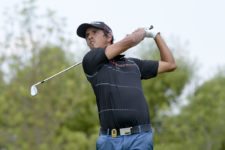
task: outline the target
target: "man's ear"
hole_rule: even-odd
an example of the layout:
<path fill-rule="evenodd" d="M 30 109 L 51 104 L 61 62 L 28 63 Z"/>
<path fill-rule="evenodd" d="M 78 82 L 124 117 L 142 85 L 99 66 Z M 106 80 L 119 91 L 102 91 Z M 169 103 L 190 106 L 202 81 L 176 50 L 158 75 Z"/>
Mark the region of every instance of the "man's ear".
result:
<path fill-rule="evenodd" d="M 108 33 L 107 36 L 108 40 L 106 41 L 111 42 L 113 38 L 113 37 L 112 33 Z"/>

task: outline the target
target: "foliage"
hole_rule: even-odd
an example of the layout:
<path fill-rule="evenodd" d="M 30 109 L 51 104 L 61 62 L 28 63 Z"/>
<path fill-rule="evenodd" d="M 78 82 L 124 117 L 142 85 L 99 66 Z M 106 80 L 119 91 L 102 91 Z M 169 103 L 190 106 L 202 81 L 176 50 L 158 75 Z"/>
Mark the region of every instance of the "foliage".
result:
<path fill-rule="evenodd" d="M 224 130 L 225 122 L 224 118 L 225 110 L 224 111 L 225 103 L 225 96 L 224 89 L 225 79 L 224 75 L 217 75 L 212 79 L 206 82 L 196 90 L 195 94 L 191 98 L 190 104 L 183 109 L 181 113 L 177 116 L 167 117 L 163 123 L 163 130 L 160 135 L 159 146 L 156 148 L 159 150 L 165 148 L 165 144 L 167 149 L 173 149 L 180 150 L 185 148 L 183 147 L 190 147 L 194 150 L 213 150 L 215 149 L 220 150 L 224 149 L 225 137 L 225 128 Z"/>
<path fill-rule="evenodd" d="M 8 58 L 4 61 L 10 71 L 9 74 L 5 74 L 8 80 L 8 84 L 1 77 L 1 83 L 0 109 L 0 149 L 35 149 L 39 150 L 43 149 L 70 149 L 74 147 L 87 150 L 90 146 L 85 143 L 93 144 L 97 133 L 95 127 L 97 123 L 97 114 L 92 112 L 96 110 L 96 105 L 91 105 L 94 101 L 91 95 L 90 88 L 82 72 L 81 65 L 68 72 L 62 77 L 54 81 L 50 81 L 44 86 L 38 86 L 40 94 L 36 97 L 31 97 L 29 91 L 32 84 L 49 76 L 71 65 L 72 60 L 67 56 L 74 56 L 68 51 L 64 50 L 68 48 L 70 41 L 66 40 L 66 34 L 60 29 L 64 29 L 64 24 L 58 23 L 56 18 L 52 13 L 46 17 L 48 22 L 46 26 L 38 25 L 38 16 L 35 12 L 36 5 L 34 0 L 23 1 L 23 7 L 16 11 L 20 12 L 14 23 L 12 25 L 20 29 L 18 34 L 6 29 L 5 39 L 1 44 L 1 50 L 9 51 L 10 55 L 4 55 Z M 88 118 L 82 118 L 83 115 L 92 116 L 92 121 Z M 69 123 L 75 116 L 78 120 L 73 120 L 77 123 Z M 18 51 L 14 54 L 14 48 Z M 4 76 L 2 71 L 0 77 Z M 77 127 L 72 126 L 71 124 L 77 125 Z M 89 128 L 87 133 L 85 132 L 87 128 Z M 9 39 L 7 35 L 11 35 Z M 81 116 L 80 118 L 75 115 Z"/>
<path fill-rule="evenodd" d="M 58 132 L 66 118 L 73 114 L 73 110 L 80 101 L 80 94 L 87 90 L 81 86 L 87 84 L 87 82 L 82 73 L 81 67 L 76 68 L 70 72 L 67 72 L 64 76 L 53 82 L 49 81 L 45 86 L 38 87 L 40 94 L 36 97 L 30 97 L 29 88 L 33 81 L 36 81 L 44 78 L 44 76 L 52 74 L 56 72 L 57 68 L 63 68 L 69 65 L 65 58 L 64 52 L 58 48 L 44 48 L 39 55 L 40 61 L 38 67 L 29 66 L 17 72 L 16 76 L 11 81 L 6 87 L 3 98 L 0 99 L 3 104 L 7 104 L 1 113 L 3 124 L 1 127 L 1 132 L 4 136 L 0 143 L 2 142 L 10 149 L 14 149 L 18 148 L 23 149 L 40 149 L 47 146 L 48 149 L 55 145 L 54 138 L 62 134 L 61 140 L 69 138 L 70 140 L 70 135 L 64 137 L 64 129 L 62 132 Z M 76 133 L 75 136 L 82 135 Z M 79 86 L 73 83 L 78 83 Z M 72 142 L 76 145 L 78 143 Z M 70 142 L 74 139 L 73 137 Z M 45 65 L 50 64 L 52 65 Z"/>

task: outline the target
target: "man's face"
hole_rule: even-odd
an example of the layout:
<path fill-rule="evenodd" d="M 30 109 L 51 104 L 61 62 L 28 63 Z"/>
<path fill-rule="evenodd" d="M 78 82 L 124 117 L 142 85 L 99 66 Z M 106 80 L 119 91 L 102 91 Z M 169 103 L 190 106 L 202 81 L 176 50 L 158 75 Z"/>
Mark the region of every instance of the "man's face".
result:
<path fill-rule="evenodd" d="M 104 30 L 102 30 L 95 28 L 91 27 L 87 29 L 86 32 L 86 40 L 87 44 L 91 49 L 94 48 L 106 48 L 110 43 L 110 37 L 106 36 L 103 31 Z"/>

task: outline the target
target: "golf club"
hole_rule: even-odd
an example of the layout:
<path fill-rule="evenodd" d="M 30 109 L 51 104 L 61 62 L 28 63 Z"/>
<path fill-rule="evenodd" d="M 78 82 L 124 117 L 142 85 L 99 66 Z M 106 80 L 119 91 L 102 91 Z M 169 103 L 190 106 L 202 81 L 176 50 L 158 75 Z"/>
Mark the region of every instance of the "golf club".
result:
<path fill-rule="evenodd" d="M 40 84 L 44 83 L 49 80 L 67 71 L 74 67 L 75 67 L 80 64 L 82 63 L 80 62 L 79 62 L 75 64 L 57 73 L 43 80 L 32 85 L 30 90 L 32 91 L 30 91 L 32 96 L 33 96 L 37 95 L 38 91 L 38 90 L 36 86 Z"/>
<path fill-rule="evenodd" d="M 62 73 L 63 73 L 80 64 L 82 63 L 80 62 L 79 62 L 75 64 L 57 73 L 43 80 L 32 85 L 30 91 L 32 96 L 33 96 L 37 95 L 38 91 L 37 87 L 36 86 L 40 84 L 44 83 L 49 80 L 61 74 Z M 146 29 L 150 30 L 153 29 L 153 25 L 149 25 L 151 26 L 148 28 Z"/>

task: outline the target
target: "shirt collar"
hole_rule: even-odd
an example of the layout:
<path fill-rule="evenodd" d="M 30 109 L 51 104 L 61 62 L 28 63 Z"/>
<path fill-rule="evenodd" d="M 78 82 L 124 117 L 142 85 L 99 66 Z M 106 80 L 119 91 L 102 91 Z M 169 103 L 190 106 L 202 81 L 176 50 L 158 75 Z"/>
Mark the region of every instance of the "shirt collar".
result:
<path fill-rule="evenodd" d="M 123 59 L 125 55 L 119 55 L 115 56 L 112 60 L 118 60 Z"/>

